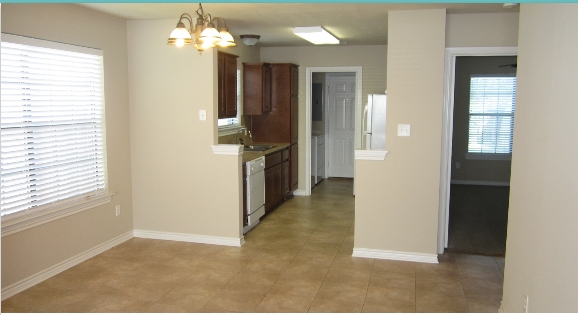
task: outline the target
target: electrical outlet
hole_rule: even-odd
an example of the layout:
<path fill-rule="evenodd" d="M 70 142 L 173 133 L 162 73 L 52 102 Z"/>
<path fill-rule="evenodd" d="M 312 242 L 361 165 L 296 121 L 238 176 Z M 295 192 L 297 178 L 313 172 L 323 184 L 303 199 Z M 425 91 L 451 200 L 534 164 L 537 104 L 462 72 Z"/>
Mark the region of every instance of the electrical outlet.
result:
<path fill-rule="evenodd" d="M 528 313 L 529 298 L 528 298 L 527 294 L 524 294 L 524 303 L 523 312 Z"/>
<path fill-rule="evenodd" d="M 121 212 L 120 213 L 121 209 L 120 211 L 120 205 L 116 205 L 115 210 L 116 208 L 116 216 L 119 216 Z"/>
<path fill-rule="evenodd" d="M 204 121 L 207 119 L 206 116 L 206 110 L 199 110 L 199 120 Z"/>

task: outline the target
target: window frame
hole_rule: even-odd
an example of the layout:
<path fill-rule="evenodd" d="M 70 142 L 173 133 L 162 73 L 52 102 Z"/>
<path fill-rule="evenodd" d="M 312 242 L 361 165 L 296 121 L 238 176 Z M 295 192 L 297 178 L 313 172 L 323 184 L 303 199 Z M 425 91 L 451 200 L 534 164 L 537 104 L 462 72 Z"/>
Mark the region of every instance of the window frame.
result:
<path fill-rule="evenodd" d="M 1 231 L 2 237 L 9 235 L 46 223 L 111 202 L 114 193 L 109 192 L 107 165 L 106 130 L 105 109 L 104 76 L 104 67 L 103 54 L 102 50 L 40 39 L 4 33 L 1 33 L 1 41 L 18 44 L 76 52 L 100 56 L 101 60 L 102 92 L 102 114 L 101 125 L 103 158 L 102 156 L 104 183 L 104 187 L 95 191 L 77 195 L 47 204 L 40 205 L 36 207 L 7 214 L 1 216 Z"/>
<path fill-rule="evenodd" d="M 470 144 L 469 140 L 470 136 L 470 124 L 472 116 L 505 116 L 512 117 L 512 125 L 514 124 L 514 119 L 516 103 L 516 98 L 517 82 L 515 82 L 515 86 L 513 96 L 513 107 L 511 115 L 498 114 L 498 115 L 476 113 L 472 115 L 470 111 L 471 101 L 471 93 L 468 106 L 468 132 L 467 151 L 465 155 L 465 159 L 470 160 L 511 160 L 512 155 L 513 137 L 513 133 L 514 127 L 512 126 L 510 136 L 509 143 L 510 141 L 509 153 L 481 152 L 470 152 Z M 516 73 L 506 74 L 501 73 L 499 74 L 478 74 L 470 76 L 470 94 L 471 92 L 471 84 L 472 78 L 477 78 L 484 77 L 493 78 L 502 77 L 516 78 Z"/>
<path fill-rule="evenodd" d="M 241 70 L 237 69 L 237 118 L 226 118 L 217 120 L 217 125 L 220 120 L 236 119 L 238 121 L 235 123 L 226 125 L 218 126 L 218 137 L 222 136 L 236 134 L 242 128 L 244 128 L 241 123 L 243 109 L 242 102 L 242 97 L 241 93 L 242 89 L 241 82 Z"/>

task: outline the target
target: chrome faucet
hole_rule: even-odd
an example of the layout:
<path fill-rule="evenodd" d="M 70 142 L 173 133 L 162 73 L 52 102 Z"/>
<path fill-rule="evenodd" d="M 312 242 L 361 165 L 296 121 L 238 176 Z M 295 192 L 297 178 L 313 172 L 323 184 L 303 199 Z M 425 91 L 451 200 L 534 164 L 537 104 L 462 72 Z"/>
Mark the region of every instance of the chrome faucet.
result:
<path fill-rule="evenodd" d="M 239 138 L 239 133 L 244 130 L 244 134 L 247 135 L 247 128 L 245 127 L 240 127 L 238 130 L 237 134 L 236 132 L 236 143 L 242 145 L 244 144 L 242 138 Z M 249 133 L 250 135 L 250 130 Z"/>

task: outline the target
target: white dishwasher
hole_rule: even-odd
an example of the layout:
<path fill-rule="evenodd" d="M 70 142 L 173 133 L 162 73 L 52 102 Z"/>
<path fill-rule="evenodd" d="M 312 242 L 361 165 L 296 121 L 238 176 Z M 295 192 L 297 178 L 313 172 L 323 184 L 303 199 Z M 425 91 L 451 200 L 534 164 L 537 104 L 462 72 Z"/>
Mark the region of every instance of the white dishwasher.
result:
<path fill-rule="evenodd" d="M 245 233 L 254 227 L 258 223 L 260 218 L 265 214 L 264 206 L 265 202 L 265 175 L 264 177 L 265 160 L 264 156 L 256 159 L 246 162 L 246 171 L 247 193 L 246 199 L 248 219 L 247 226 L 244 227 L 244 233 Z"/>

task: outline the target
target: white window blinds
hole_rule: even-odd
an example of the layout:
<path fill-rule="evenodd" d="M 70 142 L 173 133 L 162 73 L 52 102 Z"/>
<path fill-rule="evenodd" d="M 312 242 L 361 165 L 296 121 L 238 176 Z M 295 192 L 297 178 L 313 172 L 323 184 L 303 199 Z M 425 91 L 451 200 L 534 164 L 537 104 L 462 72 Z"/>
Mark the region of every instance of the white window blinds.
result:
<path fill-rule="evenodd" d="M 494 76 L 472 76 L 470 82 L 469 132 L 468 145 L 468 153 L 487 154 L 511 154 L 512 148 L 512 139 L 514 124 L 514 115 L 516 99 L 516 77 Z"/>
<path fill-rule="evenodd" d="M 2 33 L 1 70 L 1 215 L 26 212 L 35 209 L 50 207 L 61 202 L 78 200 L 103 192 L 105 188 L 105 177 L 103 115 L 104 109 L 102 73 L 102 54 L 84 53 L 66 49 L 69 45 L 25 38 L 19 42 L 33 43 L 25 44 L 4 41 L 8 36 Z M 48 47 L 64 47 L 65 49 L 45 48 Z"/>

